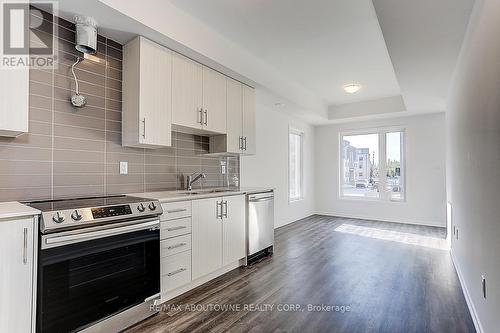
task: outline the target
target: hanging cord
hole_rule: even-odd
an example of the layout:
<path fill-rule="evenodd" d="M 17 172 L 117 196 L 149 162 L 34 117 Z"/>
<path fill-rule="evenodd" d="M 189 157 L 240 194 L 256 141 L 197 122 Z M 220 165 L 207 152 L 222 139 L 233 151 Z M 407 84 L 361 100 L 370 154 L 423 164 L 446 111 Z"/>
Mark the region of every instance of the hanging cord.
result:
<path fill-rule="evenodd" d="M 74 69 L 77 64 L 83 59 L 79 57 L 77 57 L 77 59 L 75 63 L 71 66 L 71 70 L 74 78 L 75 79 L 75 83 L 76 95 L 79 95 L 79 85 L 78 80 L 75 73 Z"/>

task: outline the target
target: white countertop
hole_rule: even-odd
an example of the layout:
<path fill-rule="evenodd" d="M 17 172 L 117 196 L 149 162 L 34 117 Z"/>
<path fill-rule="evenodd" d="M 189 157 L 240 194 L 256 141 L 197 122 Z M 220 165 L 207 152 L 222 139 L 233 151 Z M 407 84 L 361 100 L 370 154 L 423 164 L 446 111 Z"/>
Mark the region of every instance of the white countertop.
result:
<path fill-rule="evenodd" d="M 0 202 L 0 220 L 10 219 L 19 217 L 28 216 L 32 216 L 40 214 L 40 211 L 31 207 L 25 205 L 19 202 Z"/>
<path fill-rule="evenodd" d="M 158 200 L 163 203 L 170 202 L 193 200 L 200 199 L 216 197 L 237 195 L 242 194 L 248 194 L 271 191 L 275 189 L 271 188 L 251 188 L 246 188 L 233 189 L 221 188 L 217 188 L 218 192 L 206 192 L 214 189 L 193 189 L 192 194 L 186 194 L 187 191 L 183 190 L 175 191 L 162 191 L 139 193 L 133 193 L 128 195 Z"/>

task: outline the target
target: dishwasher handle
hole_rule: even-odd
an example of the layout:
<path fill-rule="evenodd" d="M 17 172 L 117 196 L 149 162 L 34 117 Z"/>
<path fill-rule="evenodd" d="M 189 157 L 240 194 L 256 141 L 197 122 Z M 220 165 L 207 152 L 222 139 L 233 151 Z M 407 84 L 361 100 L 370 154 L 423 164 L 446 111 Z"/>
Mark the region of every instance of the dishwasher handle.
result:
<path fill-rule="evenodd" d="M 272 195 L 270 196 L 260 197 L 256 197 L 250 196 L 249 198 L 249 202 L 256 202 L 269 201 L 274 199 L 274 196 Z"/>

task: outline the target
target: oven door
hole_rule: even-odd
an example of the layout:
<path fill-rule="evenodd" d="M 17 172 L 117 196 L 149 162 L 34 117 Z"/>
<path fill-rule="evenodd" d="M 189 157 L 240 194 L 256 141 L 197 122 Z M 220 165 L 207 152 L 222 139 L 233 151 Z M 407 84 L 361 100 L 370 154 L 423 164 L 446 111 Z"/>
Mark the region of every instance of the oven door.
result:
<path fill-rule="evenodd" d="M 77 331 L 92 325 L 99 321 L 139 304 L 160 293 L 160 274 L 159 223 L 158 218 L 138 221 L 52 234 L 42 236 L 40 240 L 37 306 L 37 332 L 68 332 Z"/>

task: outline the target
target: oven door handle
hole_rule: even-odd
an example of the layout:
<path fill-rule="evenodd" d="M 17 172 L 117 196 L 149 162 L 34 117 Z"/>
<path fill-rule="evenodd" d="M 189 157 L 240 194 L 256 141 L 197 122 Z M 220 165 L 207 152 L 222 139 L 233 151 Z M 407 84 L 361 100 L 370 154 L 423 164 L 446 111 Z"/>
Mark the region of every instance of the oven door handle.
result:
<path fill-rule="evenodd" d="M 80 242 L 93 240 L 101 238 L 123 234 L 138 231 L 149 229 L 152 231 L 154 230 L 158 230 L 160 226 L 158 218 L 155 220 L 139 224 L 135 224 L 119 227 L 115 227 L 113 228 L 68 235 L 62 235 L 58 236 L 56 235 L 45 238 L 44 244 L 43 248 L 48 248 L 66 245 Z"/>

